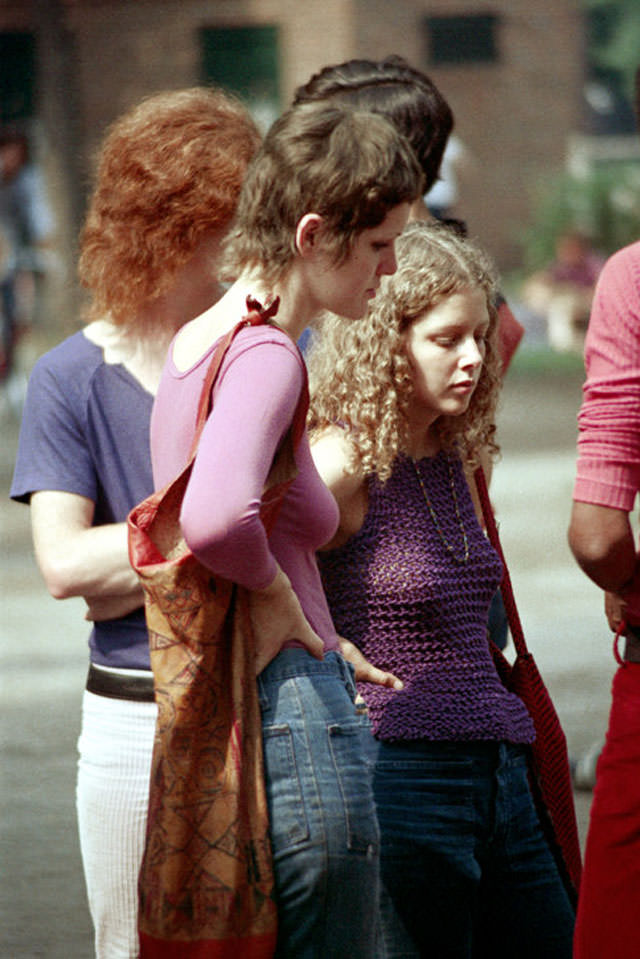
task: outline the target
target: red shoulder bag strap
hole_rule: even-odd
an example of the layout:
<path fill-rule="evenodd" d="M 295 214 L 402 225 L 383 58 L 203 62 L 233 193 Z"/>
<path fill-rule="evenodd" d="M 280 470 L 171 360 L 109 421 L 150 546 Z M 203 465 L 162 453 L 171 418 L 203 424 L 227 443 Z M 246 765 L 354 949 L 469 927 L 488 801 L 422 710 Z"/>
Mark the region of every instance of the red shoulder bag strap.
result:
<path fill-rule="evenodd" d="M 277 312 L 280 298 L 276 298 L 264 309 L 259 302 L 249 296 L 247 296 L 247 314 L 225 335 L 216 348 L 203 383 L 198 405 L 194 435 L 191 446 L 187 467 L 192 463 L 195 457 L 202 432 L 211 408 L 211 393 L 227 351 L 240 329 L 246 326 L 270 323 Z M 304 362 L 301 358 L 304 375 L 303 384 L 288 435 L 290 439 L 292 452 L 297 447 L 305 428 L 309 401 L 308 384 Z M 275 508 L 271 507 L 268 520 L 265 520 L 268 529 L 275 521 L 279 507 Z"/>
<path fill-rule="evenodd" d="M 486 480 L 483 469 L 480 465 L 474 472 L 474 477 L 483 513 L 486 528 L 490 542 L 500 557 L 503 568 L 503 575 L 500 587 L 512 638 L 517 654 L 521 656 L 526 655 L 528 651 L 520 618 L 516 604 L 509 572 L 500 541 L 497 527 L 489 496 Z"/>
<path fill-rule="evenodd" d="M 189 456 L 188 464 L 194 459 L 202 432 L 211 408 L 211 393 L 223 361 L 230 346 L 239 330 L 247 326 L 266 324 L 276 315 L 279 304 L 279 297 L 275 298 L 268 307 L 263 308 L 259 302 L 247 295 L 247 314 L 225 335 L 216 348 L 213 355 L 202 387 L 197 411 L 195 429 Z"/>

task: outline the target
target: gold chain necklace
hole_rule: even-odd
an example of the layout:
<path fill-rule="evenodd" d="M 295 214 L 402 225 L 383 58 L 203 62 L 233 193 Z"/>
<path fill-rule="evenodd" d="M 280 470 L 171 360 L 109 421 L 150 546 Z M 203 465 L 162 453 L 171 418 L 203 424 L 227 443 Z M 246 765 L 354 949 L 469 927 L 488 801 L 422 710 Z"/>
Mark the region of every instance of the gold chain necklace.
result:
<path fill-rule="evenodd" d="M 446 538 L 436 514 L 433 508 L 415 458 L 411 457 L 418 481 L 430 515 L 440 538 L 447 551 L 458 564 L 465 564 L 469 561 L 470 549 L 466 529 L 461 515 L 456 491 L 451 459 L 447 456 L 450 484 L 456 515 L 461 533 L 464 546 L 464 551 L 463 555 L 456 552 L 455 548 Z"/>

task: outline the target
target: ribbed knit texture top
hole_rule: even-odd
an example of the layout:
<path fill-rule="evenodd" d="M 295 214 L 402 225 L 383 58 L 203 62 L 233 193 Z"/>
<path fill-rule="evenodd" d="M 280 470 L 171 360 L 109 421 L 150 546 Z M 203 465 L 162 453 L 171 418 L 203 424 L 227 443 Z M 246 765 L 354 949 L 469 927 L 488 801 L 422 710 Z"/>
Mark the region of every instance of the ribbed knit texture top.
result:
<path fill-rule="evenodd" d="M 640 242 L 636 242 L 614 254 L 607 262 L 601 274 L 596 288 L 585 347 L 585 364 L 587 376 L 583 392 L 583 401 L 579 416 L 579 431 L 577 473 L 573 496 L 574 500 L 631 512 L 640 484 Z"/>
<path fill-rule="evenodd" d="M 383 485 L 374 477 L 369 480 L 367 513 L 362 528 L 341 547 L 319 554 L 319 565 L 337 632 L 355 643 L 374 665 L 393 672 L 405 683 L 400 692 L 371 684 L 360 684 L 360 690 L 367 703 L 375 735 L 384 740 L 506 741 L 526 744 L 535 738 L 532 722 L 520 699 L 506 690 L 496 672 L 489 647 L 487 629 L 489 604 L 501 578 L 501 562 L 479 526 L 460 461 L 442 452 L 415 464 L 410 458 L 398 456 L 388 482 Z M 468 561 L 464 563 L 465 547 L 463 527 L 469 548 Z M 424 492 L 416 473 L 416 464 L 424 486 Z"/>

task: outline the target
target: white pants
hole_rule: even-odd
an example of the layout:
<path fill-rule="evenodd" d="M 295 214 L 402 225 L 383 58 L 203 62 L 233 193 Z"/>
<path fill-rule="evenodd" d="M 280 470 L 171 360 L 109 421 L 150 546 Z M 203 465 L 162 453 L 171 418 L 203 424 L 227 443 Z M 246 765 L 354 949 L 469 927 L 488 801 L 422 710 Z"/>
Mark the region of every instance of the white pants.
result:
<path fill-rule="evenodd" d="M 144 847 L 152 750 L 157 709 L 155 703 L 117 700 L 84 692 L 82 729 L 78 744 L 79 756 L 77 790 L 77 809 L 81 849 L 90 910 L 95 930 L 95 946 L 97 959 L 136 959 L 139 952 L 137 929 L 137 880 Z"/>

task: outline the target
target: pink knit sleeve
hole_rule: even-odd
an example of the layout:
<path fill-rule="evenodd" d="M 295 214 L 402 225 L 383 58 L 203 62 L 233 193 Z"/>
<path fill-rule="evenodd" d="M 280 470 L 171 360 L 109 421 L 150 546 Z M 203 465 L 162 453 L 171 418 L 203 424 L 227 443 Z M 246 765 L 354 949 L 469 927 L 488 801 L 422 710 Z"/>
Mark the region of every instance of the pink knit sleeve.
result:
<path fill-rule="evenodd" d="M 579 431 L 577 472 L 573 495 L 574 500 L 629 511 L 633 508 L 635 497 L 640 487 L 640 243 L 636 243 L 614 255 L 605 266 L 597 285 L 585 348 L 586 379 L 582 406 L 578 417 Z"/>
<path fill-rule="evenodd" d="M 303 365 L 294 346 L 281 334 L 283 340 L 249 344 L 239 348 L 232 347 L 215 388 L 213 407 L 202 434 L 194 465 L 182 506 L 181 523 L 186 542 L 197 557 L 216 574 L 251 589 L 264 588 L 271 583 L 276 573 L 276 566 L 259 513 L 263 488 L 278 444 L 290 425 L 304 380 Z"/>

